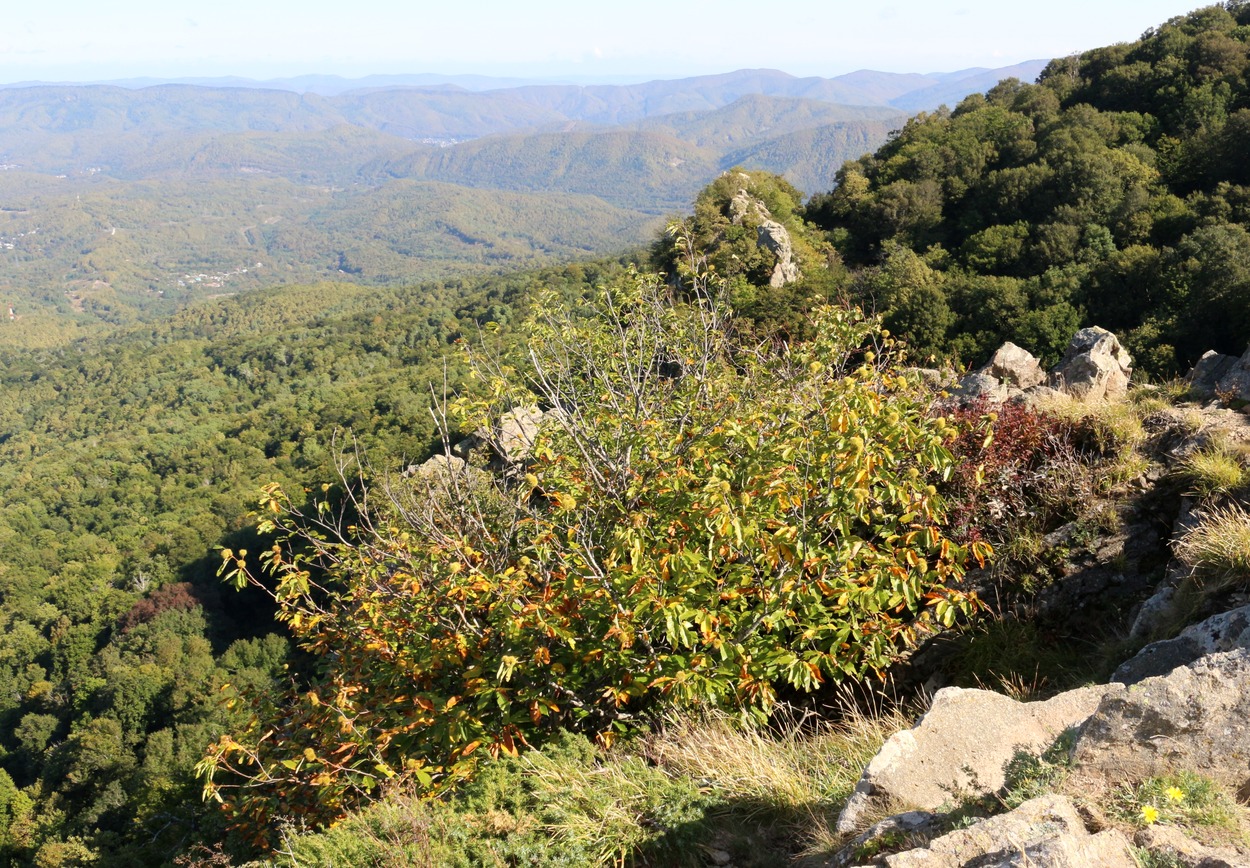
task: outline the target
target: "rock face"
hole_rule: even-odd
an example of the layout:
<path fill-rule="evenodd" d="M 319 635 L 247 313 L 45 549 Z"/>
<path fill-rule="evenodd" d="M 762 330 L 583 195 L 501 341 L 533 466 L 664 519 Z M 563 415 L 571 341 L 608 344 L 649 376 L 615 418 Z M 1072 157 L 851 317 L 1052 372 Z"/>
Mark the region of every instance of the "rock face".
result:
<path fill-rule="evenodd" d="M 1193 392 L 1205 396 L 1211 396 L 1218 393 L 1230 395 L 1237 400 L 1250 401 L 1250 349 L 1241 358 L 1237 358 L 1210 351 L 1203 355 L 1186 377 Z"/>
<path fill-rule="evenodd" d="M 1099 776 L 1109 781 L 1138 780 L 1180 770 L 1195 771 L 1240 791 L 1250 783 L 1250 691 L 1250 651 L 1240 649 L 1230 652 L 1210 654 L 1186 666 L 1181 666 L 1166 675 L 1146 678 L 1130 687 L 1111 685 L 1095 711 L 1081 727 L 1073 751 L 1073 758 L 1083 774 Z"/>
<path fill-rule="evenodd" d="M 1117 398 L 1126 394 L 1132 370 L 1132 360 L 1115 335 L 1097 326 L 1083 329 L 1074 336 L 1059 364 L 1050 374 L 1051 386 L 1081 401 L 1089 402 Z"/>
<path fill-rule="evenodd" d="M 1087 687 L 1062 694 L 1044 702 L 1021 703 L 993 691 L 946 688 L 936 693 L 931 707 L 914 729 L 892 735 L 866 769 L 851 798 L 838 819 L 837 830 L 847 834 L 862 826 L 865 818 L 883 810 L 888 805 L 903 805 L 931 812 L 958 799 L 958 794 L 992 792 L 1004 785 L 1004 768 L 1018 749 L 1040 754 L 1067 728 L 1078 725 L 1094 711 L 1106 687 Z"/>
<path fill-rule="evenodd" d="M 450 451 L 453 457 L 467 461 L 474 452 L 487 447 L 490 466 L 496 470 L 512 473 L 521 468 L 529 457 L 542 426 L 556 416 L 554 411 L 543 412 L 537 406 L 529 405 L 514 408 L 502 414 L 497 422 L 489 428 L 483 427 L 452 446 Z"/>
<path fill-rule="evenodd" d="M 528 406 L 515 408 L 503 414 L 496 426 L 492 443 L 498 455 L 506 465 L 518 465 L 528 457 L 535 443 L 544 415 L 537 406 Z"/>
<path fill-rule="evenodd" d="M 1004 403 L 1022 394 L 1019 390 L 1013 389 L 982 369 L 977 371 L 971 372 L 960 379 L 955 389 L 955 393 L 960 400 L 969 402 L 981 398 L 998 403 Z"/>
<path fill-rule="evenodd" d="M 1244 606 L 1214 616 L 1199 624 L 1190 626 L 1174 638 L 1149 644 L 1115 671 L 1111 681 L 1132 685 L 1149 678 L 1168 674 L 1180 666 L 1190 665 L 1206 655 L 1250 648 L 1250 606 Z"/>
<path fill-rule="evenodd" d="M 769 279 L 769 287 L 778 288 L 798 280 L 801 274 L 793 254 L 793 244 L 788 230 L 780 223 L 774 220 L 768 208 L 745 189 L 740 189 L 729 202 L 729 214 L 731 221 L 736 225 L 756 223 L 757 244 L 772 253 L 775 263 Z M 750 180 L 748 176 L 742 175 L 743 179 Z"/>
<path fill-rule="evenodd" d="M 964 376 L 959 382 L 955 392 L 961 400 L 968 401 L 983 397 L 994 402 L 1001 403 L 1020 397 L 1024 391 L 1040 386 L 1046 377 L 1037 359 L 1025 350 L 1010 342 L 1006 342 L 996 351 L 985 366 Z"/>
<path fill-rule="evenodd" d="M 1213 395 L 1222 379 L 1239 360 L 1235 357 L 1222 354 L 1212 351 L 1208 351 L 1197 362 L 1185 378 L 1194 392 L 1204 395 Z"/>
<path fill-rule="evenodd" d="M 886 856 L 882 862 L 889 868 L 990 868 L 994 866 L 1065 868 L 1138 868 L 1129 841 L 1120 831 L 1109 830 L 1090 835 L 1073 804 L 1063 796 L 1045 795 L 1026 802 L 1011 812 L 982 820 L 967 828 L 951 832 L 930 842 L 927 847 Z"/>
<path fill-rule="evenodd" d="M 1247 863 L 1244 855 L 1230 848 L 1218 848 L 1206 846 L 1189 838 L 1178 829 L 1166 826 L 1153 825 L 1136 833 L 1134 843 L 1139 847 L 1167 860 L 1161 863 L 1197 868 L 1245 868 Z"/>
<path fill-rule="evenodd" d="M 449 478 L 465 472 L 467 466 L 464 460 L 454 455 L 435 455 L 422 463 L 409 465 L 404 472 L 403 476 L 430 479 L 437 478 L 444 479 Z"/>

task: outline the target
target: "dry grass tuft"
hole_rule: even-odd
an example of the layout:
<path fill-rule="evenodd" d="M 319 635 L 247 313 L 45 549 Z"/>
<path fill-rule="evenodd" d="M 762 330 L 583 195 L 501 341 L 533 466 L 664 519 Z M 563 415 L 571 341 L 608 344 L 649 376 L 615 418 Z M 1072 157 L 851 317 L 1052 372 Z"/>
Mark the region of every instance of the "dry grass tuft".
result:
<path fill-rule="evenodd" d="M 1250 476 L 1241 454 L 1218 443 L 1193 453 L 1182 462 L 1178 472 L 1189 486 L 1192 494 L 1204 499 L 1229 493 L 1243 487 Z"/>
<path fill-rule="evenodd" d="M 775 719 L 773 728 L 753 727 L 721 713 L 675 719 L 648 739 L 645 750 L 652 760 L 671 774 L 692 777 L 710 787 L 720 797 L 739 806 L 751 805 L 756 812 L 766 812 L 786 827 L 787 836 L 800 841 L 808 853 L 825 852 L 841 843 L 834 827 L 836 815 L 850 795 L 863 770 L 887 738 L 913 722 L 900 710 L 866 713 L 849 708 L 837 722 L 813 721 L 803 718 Z"/>
<path fill-rule="evenodd" d="M 1242 506 L 1235 504 L 1214 508 L 1204 512 L 1198 525 L 1177 540 L 1175 550 L 1177 557 L 1191 569 L 1194 582 L 1209 594 L 1235 586 L 1250 583 L 1250 515 Z"/>

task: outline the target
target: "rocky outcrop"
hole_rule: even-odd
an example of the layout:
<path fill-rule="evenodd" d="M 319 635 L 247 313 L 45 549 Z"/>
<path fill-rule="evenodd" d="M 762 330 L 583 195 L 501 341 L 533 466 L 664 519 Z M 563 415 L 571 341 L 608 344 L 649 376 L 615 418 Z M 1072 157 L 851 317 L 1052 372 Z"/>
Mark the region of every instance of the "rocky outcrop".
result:
<path fill-rule="evenodd" d="M 954 390 L 955 396 L 962 402 L 970 402 L 982 398 L 995 403 L 1003 403 L 1019 397 L 1023 394 L 1021 390 L 1015 389 L 982 370 L 971 372 L 960 379 Z"/>
<path fill-rule="evenodd" d="M 745 222 L 752 222 L 771 219 L 771 214 L 767 208 L 760 200 L 753 196 L 744 188 L 740 188 L 731 199 L 729 205 L 729 215 L 731 222 L 735 225 L 741 225 Z M 750 182 L 750 176 L 740 172 L 737 178 Z"/>
<path fill-rule="evenodd" d="M 1192 392 L 1197 395 L 1207 397 L 1218 395 L 1224 395 L 1240 401 L 1250 401 L 1250 349 L 1239 358 L 1210 351 L 1203 355 L 1186 377 Z"/>
<path fill-rule="evenodd" d="M 757 244 L 773 256 L 774 264 L 769 280 L 769 287 L 778 288 L 801 279 L 801 273 L 794 255 L 792 239 L 787 229 L 780 223 L 772 219 L 772 215 L 764 203 L 752 195 L 744 188 L 735 193 L 729 204 L 729 218 L 734 225 L 756 225 Z M 749 181 L 750 177 L 743 173 L 742 178 Z"/>
<path fill-rule="evenodd" d="M 1239 358 L 1208 352 L 1199 362 L 1190 376 L 1190 383 L 1195 392 L 1209 395 L 1224 394 L 1236 400 L 1250 401 L 1250 349 Z"/>
<path fill-rule="evenodd" d="M 1160 864 L 1179 866 L 1186 868 L 1246 868 L 1248 863 L 1245 855 L 1231 848 L 1206 846 L 1193 840 L 1174 827 L 1153 825 L 1137 832 L 1133 842 L 1141 849 L 1148 851 L 1157 858 Z"/>
<path fill-rule="evenodd" d="M 1025 350 L 1010 342 L 1006 342 L 996 351 L 985 366 L 964 376 L 958 383 L 955 392 L 960 400 L 969 401 L 983 397 L 994 402 L 1001 403 L 1021 397 L 1026 391 L 1040 386 L 1047 377 L 1038 360 Z"/>
<path fill-rule="evenodd" d="M 1105 329 L 1096 326 L 1083 329 L 1074 336 L 1058 365 L 1052 370 L 1049 380 L 1052 387 L 1084 402 L 1119 398 L 1126 394 L 1132 371 L 1132 360 L 1115 335 Z"/>
<path fill-rule="evenodd" d="M 1160 676 L 1143 678 L 1135 684 L 1083 688 L 1042 703 L 1020 703 L 986 691 L 941 690 L 930 711 L 914 729 L 891 737 L 869 766 L 838 826 L 841 832 L 853 831 L 855 815 L 882 814 L 884 806 L 907 804 L 919 809 L 883 819 L 849 844 L 827 864 L 832 868 L 865 863 L 892 868 L 951 868 L 973 866 L 1136 866 L 1128 838 L 1103 816 L 1097 799 L 1123 785 L 1183 771 L 1200 774 L 1243 796 L 1250 790 L 1250 652 L 1246 647 L 1250 607 L 1211 620 L 1183 635 L 1186 649 L 1216 649 L 1238 643 L 1234 651 L 1211 651 Z M 1058 732 L 1078 722 L 1069 756 L 1071 770 L 1061 792 L 1037 797 L 1008 812 L 982 819 L 954 831 L 948 813 L 973 796 L 1002 791 L 1005 765 L 1019 750 L 1039 755 Z M 1195 841 L 1176 829 L 1149 827 L 1136 833 L 1135 845 L 1174 864 L 1212 867 L 1250 865 L 1244 846 L 1231 837 L 1222 844 Z M 912 848 L 887 855 L 871 855 L 901 845 Z"/>
<path fill-rule="evenodd" d="M 865 770 L 837 823 L 838 832 L 847 833 L 863 827 L 865 818 L 885 812 L 888 805 L 901 805 L 932 812 L 966 794 L 978 795 L 999 790 L 1005 782 L 1005 768 L 1018 750 L 1038 753 L 1050 746 L 1065 729 L 1078 725 L 1094 711 L 1106 687 L 1079 688 L 1044 702 L 1022 703 L 991 691 L 950 687 L 937 692 L 929 710 L 914 728 L 893 735 Z"/>
<path fill-rule="evenodd" d="M 484 427 L 455 443 L 450 450 L 452 456 L 467 461 L 474 452 L 486 449 L 488 453 L 488 462 L 492 469 L 509 473 L 522 467 L 529 457 L 541 428 L 555 417 L 554 411 L 543 412 L 535 404 L 514 408 L 502 414 L 497 422 L 489 428 Z"/>
<path fill-rule="evenodd" d="M 1210 654 L 1165 675 L 1144 679 L 1131 686 L 1112 684 L 1096 710 L 1080 728 L 1072 755 L 1081 774 L 1110 781 L 1139 780 L 1181 770 L 1194 771 L 1239 791 L 1250 784 L 1250 691 L 1250 651 L 1240 649 L 1230 652 Z"/>
<path fill-rule="evenodd" d="M 467 465 L 464 460 L 454 455 L 444 455 L 440 454 L 433 456 L 420 464 L 411 464 L 403 472 L 404 477 L 424 479 L 447 478 L 462 474 L 466 471 Z"/>
<path fill-rule="evenodd" d="M 515 408 L 503 414 L 495 428 L 491 443 L 500 459 L 507 465 L 514 466 L 523 463 L 528 457 L 536 441 L 544 416 L 537 406 L 531 406 Z"/>
<path fill-rule="evenodd" d="M 1083 329 L 1074 336 L 1059 364 L 1048 374 L 1044 373 L 1038 360 L 1025 350 L 1010 342 L 1003 344 L 983 367 L 962 377 L 955 390 L 956 397 L 964 402 L 983 397 L 998 403 L 1017 400 L 1035 404 L 1057 394 L 1063 394 L 1083 402 L 1115 399 L 1125 394 L 1132 371 L 1132 360 L 1113 333 L 1097 327 Z"/>
<path fill-rule="evenodd" d="M 1028 801 L 1009 813 L 983 819 L 967 828 L 950 832 L 929 842 L 926 847 L 885 856 L 880 863 L 891 868 L 990 868 L 994 866 L 1066 868 L 1136 868 L 1139 864 L 1133 854 L 1129 839 L 1116 829 L 1090 834 L 1075 806 L 1066 797 L 1050 794 Z"/>
<path fill-rule="evenodd" d="M 1011 342 L 1006 342 L 996 351 L 982 371 L 1007 386 L 1023 390 L 1042 384 L 1046 380 L 1046 375 L 1037 359 L 1025 350 Z"/>
<path fill-rule="evenodd" d="M 1171 817 L 1143 829 L 1143 816 L 1125 814 L 1124 795 L 1148 780 L 1183 773 L 1207 778 L 1243 803 L 1250 794 L 1250 595 L 1241 586 L 1194 601 L 1189 569 L 1170 554 L 1166 539 L 1182 537 L 1202 516 L 1201 502 L 1182 494 L 1185 484 L 1167 469 L 1198 451 L 1218 448 L 1236 457 L 1250 440 L 1250 422 L 1235 402 L 1231 408 L 1185 406 L 1154 410 L 1142 421 L 1147 437 L 1141 451 L 1154 463 L 1127 487 L 1134 502 L 1116 505 L 1114 529 L 1077 541 L 1090 530 L 1089 514 L 1042 537 L 1043 550 L 1063 552 L 1062 574 L 1030 600 L 1028 616 L 1042 623 L 1081 621 L 1086 609 L 1135 615 L 1133 637 L 1173 636 L 1186 622 L 1206 618 L 1171 638 L 1151 643 L 1118 668 L 1110 685 L 1084 689 L 1093 695 L 1067 718 L 1077 724 L 1059 745 L 1028 734 L 1037 721 L 1022 717 L 1029 706 L 983 691 L 939 691 L 929 712 L 914 729 L 891 738 L 868 766 L 838 825 L 848 835 L 879 819 L 827 864 L 832 868 L 851 866 L 1134 865 L 1127 839 L 1161 865 L 1250 867 L 1242 820 L 1226 828 L 1181 826 Z M 1112 336 L 1102 330 L 1084 330 L 1049 381 L 1088 401 L 1114 395 L 1127 381 L 1130 363 Z M 1046 387 L 1026 385 L 1029 358 L 1019 348 L 1007 346 L 989 364 L 964 379 L 968 391 L 1017 401 Z M 997 811 L 1038 784 L 1017 752 L 1043 754 L 1041 762 L 1056 795 L 974 823 L 967 816 Z M 1191 381 L 1226 384 L 1239 359 L 1207 357 Z M 1048 731 L 1059 734 L 1064 720 L 1056 720 Z M 1234 394 L 1221 387 L 1220 399 Z"/>

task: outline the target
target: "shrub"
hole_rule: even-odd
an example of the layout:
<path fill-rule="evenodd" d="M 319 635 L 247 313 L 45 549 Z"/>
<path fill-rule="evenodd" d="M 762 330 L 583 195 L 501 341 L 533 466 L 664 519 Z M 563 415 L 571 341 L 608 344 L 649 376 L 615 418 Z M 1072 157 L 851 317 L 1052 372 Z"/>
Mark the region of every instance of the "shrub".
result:
<path fill-rule="evenodd" d="M 1045 530 L 1056 513 L 1067 517 L 1078 497 L 1069 490 L 1080 482 L 1070 425 L 1056 415 L 1015 403 L 991 406 L 985 398 L 954 410 L 954 421 L 961 432 L 949 446 L 957 462 L 944 491 L 948 500 L 948 531 L 959 540 L 988 539 L 997 546 L 1019 536 L 1024 530 Z"/>
<path fill-rule="evenodd" d="M 632 754 L 602 756 L 584 737 L 565 734 L 542 750 L 484 763 L 477 778 L 449 800 L 429 800 L 413 792 L 397 792 L 321 834 L 299 834 L 297 829 L 286 829 L 279 850 L 279 865 L 360 865 L 471 868 L 475 866 L 524 865 L 540 868 L 619 865 L 643 852 L 648 857 L 643 864 L 674 866 L 699 864 L 702 822 L 711 801 L 692 780 L 671 777 Z"/>
<path fill-rule="evenodd" d="M 447 464 L 380 499 L 376 488 L 351 483 L 351 519 L 324 502 L 304 513 L 274 485 L 266 491 L 263 530 L 284 536 L 262 559 L 277 581 L 271 590 L 299 645 L 322 661 L 322 675 L 308 688 L 263 710 L 252 730 L 219 740 L 201 769 L 238 821 L 261 832 L 280 811 L 328 819 L 390 777 L 406 771 L 422 786 L 439 788 L 471 773 L 476 749 L 510 754 L 569 726 L 605 742 L 642 724 L 651 709 L 701 703 L 766 714 L 781 683 L 800 690 L 880 671 L 921 638 L 971 612 L 976 603 L 958 588 L 967 551 L 982 559 L 989 546 L 974 540 L 966 550 L 942 533 L 943 501 L 931 483 L 954 467 L 945 444 L 959 432 L 945 418 L 931 418 L 918 387 L 876 356 L 886 348 L 875 322 L 850 309 L 822 308 L 814 316 L 814 341 L 791 348 L 752 349 L 730 340 L 725 309 L 707 295 L 677 304 L 658 280 L 643 275 L 605 292 L 586 314 L 567 313 L 545 298 L 527 327 L 530 370 L 525 378 L 478 358 L 487 397 L 456 404 L 463 430 L 474 430 L 535 399 L 553 409 L 525 467 L 507 479 Z M 223 568 L 237 583 L 253 580 L 239 554 L 226 551 Z"/>

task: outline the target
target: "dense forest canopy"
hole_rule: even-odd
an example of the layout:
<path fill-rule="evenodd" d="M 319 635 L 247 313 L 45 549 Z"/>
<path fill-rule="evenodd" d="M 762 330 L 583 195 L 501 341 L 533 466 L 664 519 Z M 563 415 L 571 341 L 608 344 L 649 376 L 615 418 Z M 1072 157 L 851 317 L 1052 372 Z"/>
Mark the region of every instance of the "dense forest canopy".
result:
<path fill-rule="evenodd" d="M 262 483 L 282 480 L 298 488 L 333 476 L 335 446 L 354 442 L 385 470 L 428 453 L 432 431 L 430 383 L 459 383 L 464 372 L 451 343 L 492 323 L 507 325 L 525 299 L 553 286 L 574 294 L 621 266 L 607 262 L 488 279 L 385 290 L 338 283 L 265 290 L 190 307 L 160 324 L 134 327 L 53 349 L 0 352 L 0 662 L 0 675 L 9 687 L 0 699 L 0 855 L 14 863 L 70 864 L 92 852 L 114 865 L 163 864 L 195 840 L 220 835 L 215 809 L 202 803 L 191 770 L 212 738 L 247 719 L 236 693 L 253 685 L 261 696 L 283 679 L 289 651 L 263 598 L 221 593 L 213 548 L 224 543 L 256 546 L 248 521 Z"/>
<path fill-rule="evenodd" d="M 918 114 L 883 148 L 840 169 L 834 191 L 814 198 L 807 217 L 832 231 L 848 263 L 865 268 L 855 284 L 858 296 L 884 312 L 890 326 L 911 336 L 917 351 L 976 363 L 1008 337 L 1052 360 L 1077 322 L 1096 323 L 1120 333 L 1144 370 L 1158 376 L 1182 370 L 1208 348 L 1241 354 L 1250 328 L 1250 183 L 1245 156 L 1250 117 L 1250 4 L 1231 2 L 1177 17 L 1131 42 L 1052 61 L 1035 85 L 1009 80 L 946 111 Z"/>

